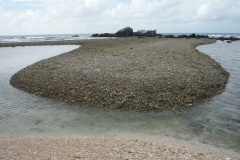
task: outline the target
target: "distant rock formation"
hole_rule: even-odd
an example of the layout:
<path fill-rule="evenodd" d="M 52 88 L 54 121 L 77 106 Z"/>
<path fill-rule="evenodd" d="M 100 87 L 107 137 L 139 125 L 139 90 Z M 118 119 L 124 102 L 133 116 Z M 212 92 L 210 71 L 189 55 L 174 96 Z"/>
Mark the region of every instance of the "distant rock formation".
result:
<path fill-rule="evenodd" d="M 175 38 L 175 36 L 170 34 L 168 35 L 164 35 L 164 38 Z"/>
<path fill-rule="evenodd" d="M 137 32 L 133 32 L 133 29 L 130 27 L 126 27 L 122 29 L 121 29 L 115 33 L 109 33 L 97 34 L 93 34 L 92 37 L 124 37 L 135 36 L 139 36 L 154 37 L 158 36 L 158 33 L 157 35 L 156 30 L 138 30 Z"/>
<path fill-rule="evenodd" d="M 80 37 L 77 35 L 73 35 L 75 36 L 71 36 L 74 37 Z"/>
<path fill-rule="evenodd" d="M 192 34 L 187 37 L 191 38 L 195 38 L 196 37 L 195 33 Z"/>
<path fill-rule="evenodd" d="M 162 34 L 158 34 L 157 35 L 156 30 L 138 30 L 137 32 L 133 32 L 133 29 L 130 27 L 126 27 L 122 29 L 121 29 L 115 33 L 107 33 L 97 34 L 93 34 L 92 37 L 125 37 L 134 36 L 138 36 L 138 38 L 149 37 L 167 38 L 194 38 L 198 39 L 203 38 L 211 38 L 207 35 L 197 35 L 194 33 L 193 33 L 189 35 L 180 35 L 176 36 L 171 34 L 166 35 Z M 236 41 L 240 40 L 240 38 L 230 37 L 229 38 L 225 37 L 220 37 L 216 38 L 217 37 L 213 38 L 210 39 L 214 39 L 224 41 L 229 41 L 226 43 L 230 43 L 232 41 Z"/>
<path fill-rule="evenodd" d="M 160 35 L 162 36 L 158 38 L 160 38 L 164 37 L 165 38 L 198 38 L 196 39 L 205 38 L 209 38 L 209 36 L 207 35 L 196 35 L 194 32 L 193 34 L 187 35 L 181 35 L 175 36 L 170 34 L 168 35 Z"/>
<path fill-rule="evenodd" d="M 93 34 L 92 37 L 116 37 L 116 34 L 110 33 L 105 33 L 101 34 Z"/>
<path fill-rule="evenodd" d="M 142 36 L 153 37 L 157 36 L 156 31 L 157 30 L 139 30 L 136 32 L 134 32 L 134 36 Z"/>
<path fill-rule="evenodd" d="M 220 37 L 215 39 L 218 40 L 225 41 L 223 40 L 232 41 L 236 41 L 240 40 L 240 38 L 230 37 L 229 38 L 225 37 Z"/>
<path fill-rule="evenodd" d="M 130 27 L 126 27 L 124 28 L 119 30 L 116 34 L 117 37 L 123 37 L 134 36 L 133 29 Z"/>

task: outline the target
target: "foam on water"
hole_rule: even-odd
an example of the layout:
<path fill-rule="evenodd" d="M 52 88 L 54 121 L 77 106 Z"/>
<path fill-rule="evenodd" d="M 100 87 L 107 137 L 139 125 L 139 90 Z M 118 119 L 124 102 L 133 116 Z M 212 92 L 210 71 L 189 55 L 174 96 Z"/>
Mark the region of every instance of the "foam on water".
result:
<path fill-rule="evenodd" d="M 228 37 L 240 38 L 240 33 L 194 33 L 197 35 L 207 35 L 211 38 L 221 38 L 219 37 L 230 38 Z M 182 35 L 190 35 L 193 33 L 160 33 L 164 35 L 168 35 L 170 34 L 175 36 Z"/>
<path fill-rule="evenodd" d="M 208 34 L 209 37 L 214 38 L 220 38 L 221 37 L 228 38 L 232 37 L 236 38 L 240 38 L 240 34 L 235 34 L 237 33 L 231 34 L 228 33 L 224 34 Z"/>
<path fill-rule="evenodd" d="M 101 39 L 105 37 L 91 37 L 91 34 L 78 34 L 74 35 L 70 34 L 61 34 L 59 35 L 22 35 L 4 36 L 0 36 L 0 43 L 4 43 L 19 42 L 32 42 L 49 41 L 57 41 L 74 40 L 91 39 Z"/>

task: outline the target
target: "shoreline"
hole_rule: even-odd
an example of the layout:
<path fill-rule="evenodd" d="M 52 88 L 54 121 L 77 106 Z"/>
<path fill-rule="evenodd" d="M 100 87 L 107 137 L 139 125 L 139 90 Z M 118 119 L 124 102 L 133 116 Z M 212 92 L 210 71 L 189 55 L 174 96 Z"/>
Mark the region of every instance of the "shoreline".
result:
<path fill-rule="evenodd" d="M 17 88 L 43 97 L 65 102 L 92 107 L 112 109 L 131 110 L 141 111 L 150 110 L 181 110 L 205 102 L 223 91 L 228 80 L 229 74 L 215 61 L 205 54 L 198 52 L 195 48 L 200 45 L 214 43 L 216 40 L 208 39 L 175 39 L 143 38 L 121 38 L 94 40 L 84 40 L 68 42 L 23 43 L 11 44 L 12 45 L 49 45 L 68 44 L 81 45 L 81 47 L 70 52 L 35 63 L 17 72 L 10 80 L 10 84 Z"/>
<path fill-rule="evenodd" d="M 160 140 L 142 139 L 138 137 L 132 138 L 116 138 L 94 137 L 77 137 L 73 138 L 55 137 L 30 137 L 26 138 L 0 138 L 0 159 L 13 159 L 17 157 L 20 159 L 79 159 L 146 159 L 192 159 L 224 159 L 224 160 L 228 158 L 233 159 L 240 159 L 240 155 L 238 153 L 231 151 L 206 145 L 200 146 L 190 142 L 186 142 L 166 140 Z"/>
<path fill-rule="evenodd" d="M 48 41 L 32 42 L 21 42 L 5 43 L 0 43 L 0 47 L 17 47 L 34 46 L 47 46 L 51 45 L 49 46 L 58 45 L 83 45 L 87 43 L 89 43 L 89 41 L 93 41 L 106 40 L 117 39 L 115 38 L 103 38 L 101 39 L 89 39 L 75 40 L 71 40 L 55 41 Z"/>
<path fill-rule="evenodd" d="M 68 40 L 66 41 L 50 41 L 34 42 L 22 42 L 6 43 L 0 43 L 0 47 L 18 47 L 33 46 L 38 46 L 53 45 L 79 45 L 79 41 L 81 41 L 81 40 Z M 83 40 L 82 41 L 86 41 L 87 40 Z"/>

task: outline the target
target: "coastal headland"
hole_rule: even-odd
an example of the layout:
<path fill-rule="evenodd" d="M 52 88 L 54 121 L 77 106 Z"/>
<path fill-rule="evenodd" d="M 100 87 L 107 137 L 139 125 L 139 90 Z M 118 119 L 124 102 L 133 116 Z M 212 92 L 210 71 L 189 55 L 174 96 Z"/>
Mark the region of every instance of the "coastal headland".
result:
<path fill-rule="evenodd" d="M 123 37 L 117 38 L 88 40 L 53 42 L 42 42 L 1 44 L 1 46 L 57 45 L 61 44 L 73 44 L 82 46 L 77 49 L 64 54 L 37 62 L 17 72 L 10 80 L 10 84 L 19 89 L 41 96 L 65 102 L 94 107 L 141 111 L 146 110 L 165 110 L 174 109 L 178 110 L 191 107 L 195 105 L 206 101 L 223 91 L 228 80 L 229 75 L 217 62 L 206 55 L 196 50 L 197 46 L 206 44 L 215 43 L 215 39 L 203 38 L 169 38 L 147 37 L 142 38 L 134 37 Z"/>

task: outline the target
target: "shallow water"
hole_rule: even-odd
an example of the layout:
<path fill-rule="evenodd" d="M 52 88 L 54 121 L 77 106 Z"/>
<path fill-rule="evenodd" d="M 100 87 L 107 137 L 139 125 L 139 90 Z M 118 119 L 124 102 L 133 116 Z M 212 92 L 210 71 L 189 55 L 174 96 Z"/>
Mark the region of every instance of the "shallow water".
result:
<path fill-rule="evenodd" d="M 28 47 L 0 48 L 0 109 L 0 137 L 7 137 L 16 136 L 20 137 L 31 136 L 62 136 L 66 137 L 79 136 L 104 136 L 109 137 L 121 136 L 134 137 L 138 136 L 153 137 L 171 137 L 183 140 L 197 141 L 212 145 L 240 151 L 240 75 L 240 42 L 227 43 L 217 42 L 217 43 L 198 47 L 197 49 L 209 55 L 218 61 L 231 74 L 225 91 L 221 94 L 215 97 L 209 102 L 183 112 L 163 112 L 159 113 L 149 112 L 130 112 L 115 110 L 105 110 L 72 105 L 42 98 L 16 89 L 9 84 L 10 77 L 19 70 L 37 61 L 77 48 L 79 46 L 50 46 Z"/>

